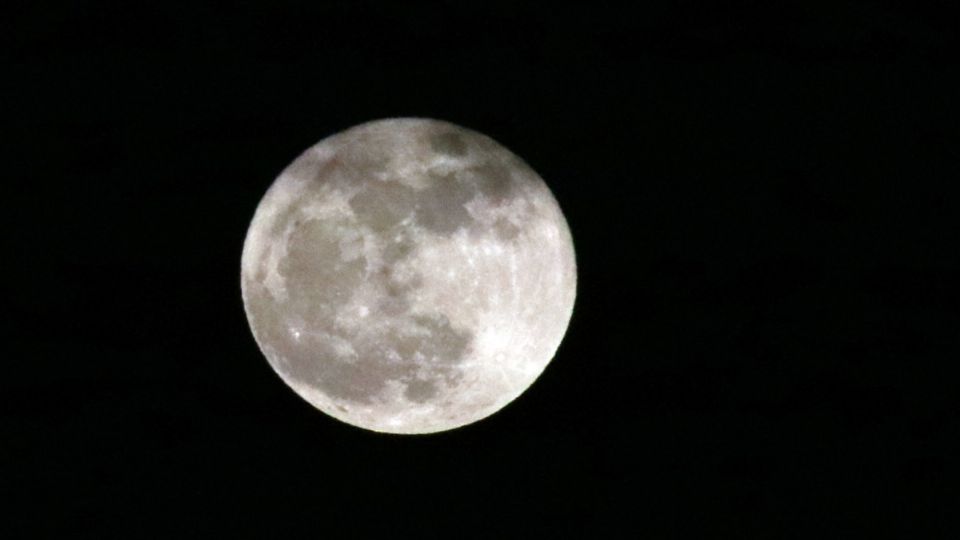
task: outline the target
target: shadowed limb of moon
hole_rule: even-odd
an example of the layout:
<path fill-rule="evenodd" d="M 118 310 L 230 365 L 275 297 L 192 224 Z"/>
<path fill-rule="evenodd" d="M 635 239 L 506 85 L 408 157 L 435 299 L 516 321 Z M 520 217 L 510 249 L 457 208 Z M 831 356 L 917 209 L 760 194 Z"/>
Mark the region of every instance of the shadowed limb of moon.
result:
<path fill-rule="evenodd" d="M 302 154 L 281 173 L 260 202 L 247 233 L 241 264 L 241 285 L 245 309 L 254 337 L 273 369 L 300 396 L 325 413 L 358 427 L 389 433 L 429 433 L 455 428 L 488 417 L 521 394 L 542 372 L 555 353 L 570 321 L 576 290 L 576 268 L 572 240 L 565 219 L 548 187 L 528 165 L 489 137 L 446 122 L 413 118 L 372 121 L 328 137 Z"/>

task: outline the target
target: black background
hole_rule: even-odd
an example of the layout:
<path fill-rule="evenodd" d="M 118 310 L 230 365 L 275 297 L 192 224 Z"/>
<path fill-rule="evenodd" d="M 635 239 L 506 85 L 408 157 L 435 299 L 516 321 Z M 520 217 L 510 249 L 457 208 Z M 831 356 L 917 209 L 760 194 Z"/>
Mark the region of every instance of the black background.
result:
<path fill-rule="evenodd" d="M 960 351 L 957 201 L 950 191 L 958 176 L 956 22 L 942 8 L 913 8 L 868 1 L 749 3 L 720 7 L 689 1 L 621 7 L 554 3 L 531 8 L 512 1 L 411 3 L 317 1 L 120 6 L 81 2 L 13 9 L 2 39 L 9 58 L 5 115 L 9 135 L 4 265 L 20 272 L 5 287 L 8 338 L 0 423 L 0 490 L 16 499 L 3 520 L 18 538 L 60 533 L 188 538 L 241 533 L 359 538 L 375 534 L 499 538 L 520 531 L 591 538 L 849 538 L 882 531 L 903 538 L 948 538 L 957 499 L 958 381 L 948 374 Z M 239 292 L 239 259 L 246 228 L 262 193 L 286 163 L 323 137 L 361 122 L 394 115 L 442 118 L 488 134 L 522 157 L 547 180 L 565 212 L 578 250 L 579 288 L 574 318 L 556 358 L 529 391 L 504 410 L 472 426 L 431 436 L 407 437 L 370 433 L 329 419 L 298 398 L 274 375 L 250 336 Z"/>

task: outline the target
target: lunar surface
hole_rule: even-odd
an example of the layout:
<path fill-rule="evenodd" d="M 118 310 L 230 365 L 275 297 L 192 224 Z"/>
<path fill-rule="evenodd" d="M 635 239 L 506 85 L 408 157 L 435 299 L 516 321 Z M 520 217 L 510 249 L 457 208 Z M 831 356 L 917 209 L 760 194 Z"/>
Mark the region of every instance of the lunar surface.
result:
<path fill-rule="evenodd" d="M 280 174 L 260 202 L 246 236 L 242 257 L 241 282 L 244 306 L 255 339 L 273 369 L 301 397 L 326 414 L 354 426 L 388 433 L 432 433 L 466 425 L 493 414 L 524 392 L 543 371 L 556 352 L 571 318 L 576 288 L 576 265 L 571 235 L 560 208 L 544 181 L 523 161 L 487 136 L 449 123 L 426 119 L 389 119 L 366 123 L 328 137 L 299 156 Z"/>

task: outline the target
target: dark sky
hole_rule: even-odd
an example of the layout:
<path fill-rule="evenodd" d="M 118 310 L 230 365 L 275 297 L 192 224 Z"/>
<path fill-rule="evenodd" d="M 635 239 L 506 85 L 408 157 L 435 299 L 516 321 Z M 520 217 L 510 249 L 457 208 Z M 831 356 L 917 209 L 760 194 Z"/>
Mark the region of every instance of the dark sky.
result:
<path fill-rule="evenodd" d="M 161 3 L 149 8 L 86 1 L 15 8 L 4 25 L 6 162 L 5 265 L 17 274 L 5 288 L 8 368 L 0 384 L 0 491 L 17 501 L 1 513 L 0 536 L 211 538 L 240 532 L 272 537 L 502 537 L 511 532 L 584 538 L 852 538 L 885 531 L 901 538 L 949 538 L 956 504 L 960 426 L 956 378 L 948 376 L 960 353 L 960 202 L 951 189 L 960 177 L 956 19 L 939 10 L 867 1 L 752 3 L 704 10 L 705 2 L 641 3 L 630 10 L 555 2 L 536 9 L 512 1 L 408 3 L 351 2 Z M 393 115 L 441 118 L 486 133 L 524 158 L 551 186 L 572 228 L 579 264 L 579 291 L 572 324 L 555 360 L 530 390 L 500 413 L 467 428 L 425 437 L 384 436 L 338 423 L 301 401 L 273 374 L 250 335 L 239 294 L 239 260 L 247 225 L 262 194 L 280 170 L 306 147 L 348 126 Z"/>

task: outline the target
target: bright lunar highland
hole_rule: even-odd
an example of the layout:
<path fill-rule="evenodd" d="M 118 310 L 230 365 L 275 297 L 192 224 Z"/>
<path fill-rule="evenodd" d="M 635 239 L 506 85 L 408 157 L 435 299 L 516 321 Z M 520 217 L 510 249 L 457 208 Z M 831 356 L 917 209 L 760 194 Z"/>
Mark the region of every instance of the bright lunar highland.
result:
<path fill-rule="evenodd" d="M 274 370 L 298 395 L 328 415 L 355 426 L 381 432 L 413 434 L 449 430 L 490 416 L 520 395 L 540 375 L 555 354 L 569 323 L 576 293 L 576 266 L 572 239 L 563 214 L 546 184 L 526 163 L 489 137 L 449 123 L 430 119 L 404 118 L 369 122 L 328 137 L 299 156 L 280 174 L 260 202 L 246 236 L 241 263 L 241 285 L 245 310 L 256 341 Z"/>

